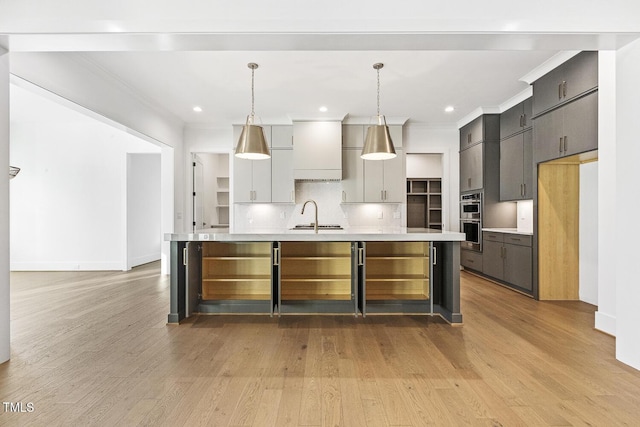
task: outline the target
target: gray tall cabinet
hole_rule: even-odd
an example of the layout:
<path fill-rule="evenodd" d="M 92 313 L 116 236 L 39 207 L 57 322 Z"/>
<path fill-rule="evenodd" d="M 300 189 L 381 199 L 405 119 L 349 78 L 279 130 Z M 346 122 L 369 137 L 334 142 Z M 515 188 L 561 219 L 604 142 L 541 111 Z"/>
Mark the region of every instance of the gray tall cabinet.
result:
<path fill-rule="evenodd" d="M 500 119 L 500 200 L 505 201 L 514 201 L 533 198 L 533 157 L 532 106 L 532 97 L 528 99 L 518 104 L 501 114 Z"/>

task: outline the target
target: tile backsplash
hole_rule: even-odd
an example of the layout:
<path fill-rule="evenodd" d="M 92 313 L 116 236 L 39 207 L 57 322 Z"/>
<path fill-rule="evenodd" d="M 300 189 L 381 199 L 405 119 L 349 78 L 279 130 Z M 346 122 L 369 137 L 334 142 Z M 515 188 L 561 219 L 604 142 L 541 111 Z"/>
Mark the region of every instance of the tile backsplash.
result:
<path fill-rule="evenodd" d="M 360 203 L 346 204 L 341 203 L 342 183 L 338 181 L 297 181 L 295 185 L 296 195 L 295 204 L 235 204 L 233 232 L 252 232 L 276 228 L 291 228 L 298 224 L 309 224 L 314 222 L 315 214 L 313 204 L 308 204 L 303 215 L 301 212 L 304 202 L 311 199 L 316 201 L 318 208 L 318 224 L 338 224 L 345 228 L 354 227 L 404 227 L 406 223 L 405 216 L 405 204 Z"/>

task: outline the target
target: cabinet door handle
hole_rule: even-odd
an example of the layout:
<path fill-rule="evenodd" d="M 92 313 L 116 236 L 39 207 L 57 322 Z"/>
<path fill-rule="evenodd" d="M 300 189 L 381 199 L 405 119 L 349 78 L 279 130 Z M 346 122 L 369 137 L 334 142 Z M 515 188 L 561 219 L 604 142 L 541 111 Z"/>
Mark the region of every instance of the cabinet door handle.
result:
<path fill-rule="evenodd" d="M 183 248 L 183 265 L 186 266 L 187 264 L 187 248 L 185 248 L 187 247 Z"/>
<path fill-rule="evenodd" d="M 467 143 L 471 143 L 471 138 L 472 140 L 471 136 L 472 136 L 470 132 L 467 136 Z"/>
<path fill-rule="evenodd" d="M 523 184 L 520 184 L 520 190 L 521 196 L 524 196 L 523 189 Z"/>
<path fill-rule="evenodd" d="M 566 97 L 566 86 L 567 82 L 565 81 L 564 80 L 562 84 L 563 90 L 563 97 Z"/>
<path fill-rule="evenodd" d="M 384 190 L 384 200 L 387 200 L 387 192 L 388 191 Z"/>
<path fill-rule="evenodd" d="M 345 202 L 346 200 L 346 194 L 344 190 L 342 192 L 342 202 Z"/>
<path fill-rule="evenodd" d="M 279 266 L 280 264 L 280 249 L 278 248 L 273 248 L 273 265 L 275 266 Z"/>
<path fill-rule="evenodd" d="M 558 86 L 558 99 L 562 99 L 562 84 L 561 82 Z"/>
<path fill-rule="evenodd" d="M 522 113 L 520 116 L 520 120 L 519 125 L 520 127 L 524 127 L 523 117 Z"/>
<path fill-rule="evenodd" d="M 468 178 L 468 187 L 471 188 L 471 178 Z"/>
<path fill-rule="evenodd" d="M 503 258 L 505 258 L 506 260 L 507 254 L 507 248 L 503 246 L 504 254 Z"/>
<path fill-rule="evenodd" d="M 364 248 L 358 248 L 358 265 L 360 266 L 364 265 Z"/>
<path fill-rule="evenodd" d="M 563 146 L 562 141 L 563 143 L 563 139 L 561 136 L 559 139 L 559 153 L 561 154 L 563 151 Z"/>
<path fill-rule="evenodd" d="M 437 249 L 434 245 L 434 247 L 432 247 L 432 263 L 434 266 L 437 265 Z"/>
<path fill-rule="evenodd" d="M 525 127 L 526 125 L 526 114 L 523 114 L 522 117 L 522 127 Z"/>
<path fill-rule="evenodd" d="M 564 143 L 563 145 L 564 151 L 566 154 L 567 148 L 567 136 L 564 136 Z"/>
<path fill-rule="evenodd" d="M 381 199 L 382 200 L 384 200 L 383 190 L 381 190 L 381 195 L 380 193 Z"/>
<path fill-rule="evenodd" d="M 523 194 L 522 194 L 524 198 L 526 195 L 526 183 L 524 183 L 522 184 L 523 188 Z"/>

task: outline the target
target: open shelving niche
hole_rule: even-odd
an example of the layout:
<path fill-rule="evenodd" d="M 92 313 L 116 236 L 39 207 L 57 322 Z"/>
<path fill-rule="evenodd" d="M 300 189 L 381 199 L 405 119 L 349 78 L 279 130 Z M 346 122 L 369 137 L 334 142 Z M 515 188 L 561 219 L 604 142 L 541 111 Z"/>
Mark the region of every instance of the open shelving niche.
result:
<path fill-rule="evenodd" d="M 278 311 L 282 313 L 350 313 L 357 314 L 354 277 L 352 270 L 356 264 L 352 262 L 356 244 L 351 242 L 280 242 L 280 258 L 275 264 L 279 264 Z"/>
<path fill-rule="evenodd" d="M 272 246 L 272 242 L 202 242 L 202 274 L 199 311 L 206 313 L 239 312 L 274 313 L 274 292 Z"/>
<path fill-rule="evenodd" d="M 217 188 L 216 193 L 216 207 L 218 222 L 215 226 L 228 227 L 229 225 L 229 176 L 218 176 L 216 179 Z"/>
<path fill-rule="evenodd" d="M 442 187 L 441 178 L 407 178 L 407 227 L 442 229 Z"/>
<path fill-rule="evenodd" d="M 367 242 L 360 243 L 362 255 L 364 262 L 358 261 L 361 266 L 361 279 L 359 283 L 359 295 L 363 296 L 359 300 L 359 308 L 363 315 L 370 313 L 391 313 L 395 312 L 410 313 L 433 313 L 432 290 L 431 278 L 432 274 L 431 261 L 431 247 L 429 242 Z"/>

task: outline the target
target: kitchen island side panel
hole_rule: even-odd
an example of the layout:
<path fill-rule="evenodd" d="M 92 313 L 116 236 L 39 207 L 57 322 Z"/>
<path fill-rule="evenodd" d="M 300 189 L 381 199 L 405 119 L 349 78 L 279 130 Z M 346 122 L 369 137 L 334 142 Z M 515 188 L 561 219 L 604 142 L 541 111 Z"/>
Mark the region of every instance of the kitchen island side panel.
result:
<path fill-rule="evenodd" d="M 168 316 L 168 323 L 178 323 L 185 318 L 186 314 L 185 304 L 186 302 L 186 270 L 184 260 L 184 252 L 187 242 L 183 241 L 170 241 L 170 312 Z"/>
<path fill-rule="evenodd" d="M 460 242 L 435 242 L 437 258 L 435 262 L 440 264 L 441 270 L 440 295 L 440 301 L 435 311 L 437 312 L 450 323 L 455 324 L 459 324 L 463 322 L 460 307 Z"/>

